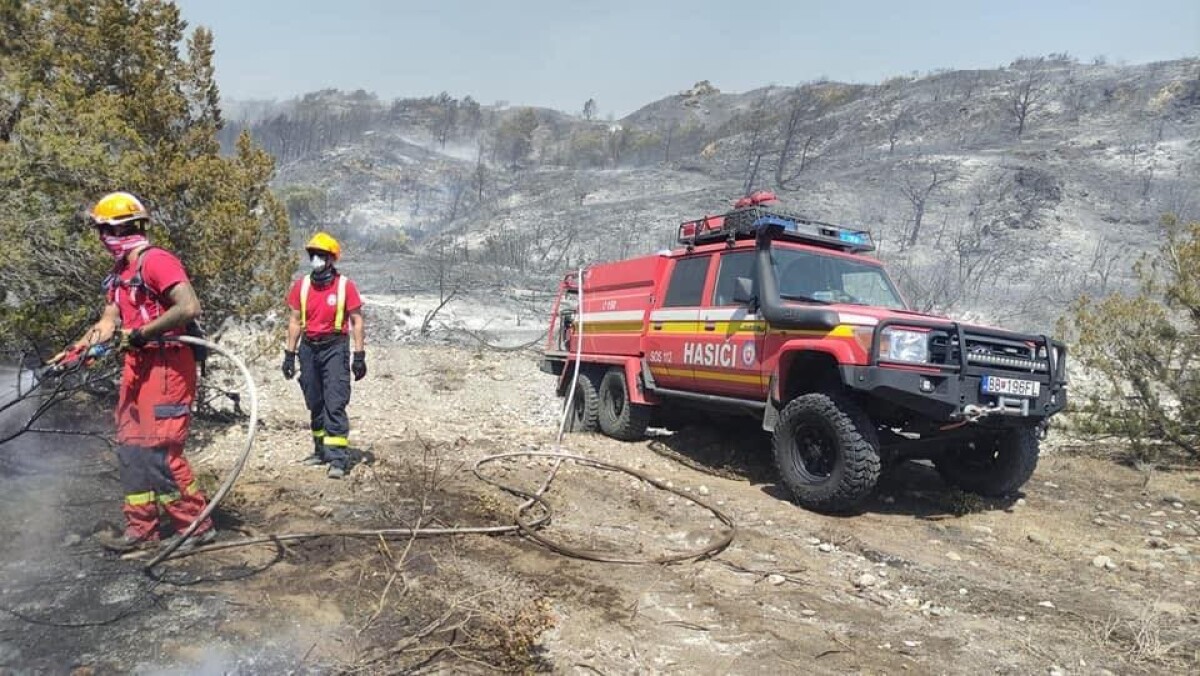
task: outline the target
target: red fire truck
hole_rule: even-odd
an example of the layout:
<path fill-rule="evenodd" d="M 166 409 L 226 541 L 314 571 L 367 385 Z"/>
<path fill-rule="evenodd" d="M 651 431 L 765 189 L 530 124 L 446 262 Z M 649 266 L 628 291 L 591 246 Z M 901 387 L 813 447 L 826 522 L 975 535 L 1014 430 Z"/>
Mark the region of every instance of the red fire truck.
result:
<path fill-rule="evenodd" d="M 730 212 L 683 223 L 678 230 L 679 249 L 575 270 L 563 276 L 551 319 L 542 369 L 557 376 L 560 397 L 575 383 L 570 421 L 573 431 L 598 430 L 621 441 L 641 438 L 659 410 L 740 412 L 759 417 L 771 437 L 779 477 L 801 505 L 820 511 L 855 511 L 872 492 L 884 465 L 911 458 L 931 459 L 949 484 L 991 497 L 1013 493 L 1028 480 L 1037 464 L 1041 426 L 1066 405 L 1065 346 L 1052 338 L 978 326 L 910 311 L 879 261 L 864 254 L 875 249 L 870 233 L 785 213 L 770 192 L 741 199 Z"/>

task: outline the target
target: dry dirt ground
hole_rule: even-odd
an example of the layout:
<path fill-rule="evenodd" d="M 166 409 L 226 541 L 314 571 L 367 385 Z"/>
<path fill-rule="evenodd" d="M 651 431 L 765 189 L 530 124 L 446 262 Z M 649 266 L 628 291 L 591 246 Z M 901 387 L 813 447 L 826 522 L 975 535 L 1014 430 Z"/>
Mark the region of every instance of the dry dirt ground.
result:
<path fill-rule="evenodd" d="M 709 503 L 737 524 L 732 545 L 710 559 L 667 565 L 618 565 L 572 559 L 519 536 L 368 539 L 340 537 L 221 551 L 170 563 L 152 580 L 136 564 L 102 554 L 89 536 L 106 521 L 118 521 L 119 492 L 110 458 L 100 443 L 49 436 L 0 448 L 0 673 L 282 673 L 539 670 L 561 673 L 1196 673 L 1200 662 L 1200 473 L 1140 472 L 1051 443 L 1022 498 L 990 503 L 947 489 L 928 466 L 906 464 L 887 480 L 864 514 L 851 517 L 818 516 L 790 504 L 775 484 L 762 437 L 750 426 L 726 423 L 661 434 L 650 442 L 623 443 L 591 435 L 568 435 L 561 450 L 627 466 Z M 258 369 L 263 417 L 254 456 L 221 513 L 222 540 L 275 533 L 410 526 L 509 525 L 519 500 L 475 479 L 470 466 L 489 454 L 553 450 L 558 411 L 550 376 L 538 372 L 534 355 L 429 346 L 372 348 L 369 376 L 354 389 L 352 440 L 366 458 L 341 482 L 298 464 L 310 446 L 299 388 L 269 368 Z M 565 462 L 545 495 L 555 516 L 540 533 L 563 544 L 624 557 L 652 557 L 698 547 L 719 537 L 723 527 L 709 511 L 630 476 Z M 210 488 L 229 470 L 243 430 L 211 424 L 198 431 L 191 455 Z M 532 492 L 547 478 L 551 461 L 525 457 L 485 465 L 486 474 Z"/>

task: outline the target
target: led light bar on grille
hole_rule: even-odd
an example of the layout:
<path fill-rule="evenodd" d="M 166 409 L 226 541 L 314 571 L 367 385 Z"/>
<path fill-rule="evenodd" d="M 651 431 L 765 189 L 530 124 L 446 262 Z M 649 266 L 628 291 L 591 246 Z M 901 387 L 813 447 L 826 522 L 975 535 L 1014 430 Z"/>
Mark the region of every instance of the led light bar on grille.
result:
<path fill-rule="evenodd" d="M 1048 364 L 1044 361 L 1038 361 L 1009 357 L 982 354 L 968 353 L 967 357 L 970 362 L 1023 370 L 1041 372 L 1048 371 Z"/>

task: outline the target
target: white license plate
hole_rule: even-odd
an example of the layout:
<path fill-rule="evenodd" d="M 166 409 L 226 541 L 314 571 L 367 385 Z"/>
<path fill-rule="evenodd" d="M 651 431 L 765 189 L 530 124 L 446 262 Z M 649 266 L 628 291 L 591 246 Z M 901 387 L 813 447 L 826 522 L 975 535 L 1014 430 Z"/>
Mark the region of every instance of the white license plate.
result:
<path fill-rule="evenodd" d="M 981 383 L 981 391 L 985 394 L 1005 395 L 1029 398 L 1037 398 L 1040 392 L 1040 382 L 1036 381 L 990 376 L 983 376 Z"/>

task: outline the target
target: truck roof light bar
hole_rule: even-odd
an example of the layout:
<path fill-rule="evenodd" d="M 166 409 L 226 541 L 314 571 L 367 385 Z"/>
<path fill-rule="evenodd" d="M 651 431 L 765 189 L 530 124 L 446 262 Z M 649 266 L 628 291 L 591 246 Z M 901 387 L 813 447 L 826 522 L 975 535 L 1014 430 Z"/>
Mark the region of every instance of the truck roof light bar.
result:
<path fill-rule="evenodd" d="M 760 229 L 767 227 L 778 227 L 777 238 L 853 253 L 873 251 L 875 246 L 869 232 L 853 228 L 818 221 L 795 215 L 765 209 L 758 205 L 741 208 L 721 215 L 710 216 L 682 223 L 678 229 L 678 240 L 680 244 L 692 246 L 717 242 L 753 238 Z"/>

